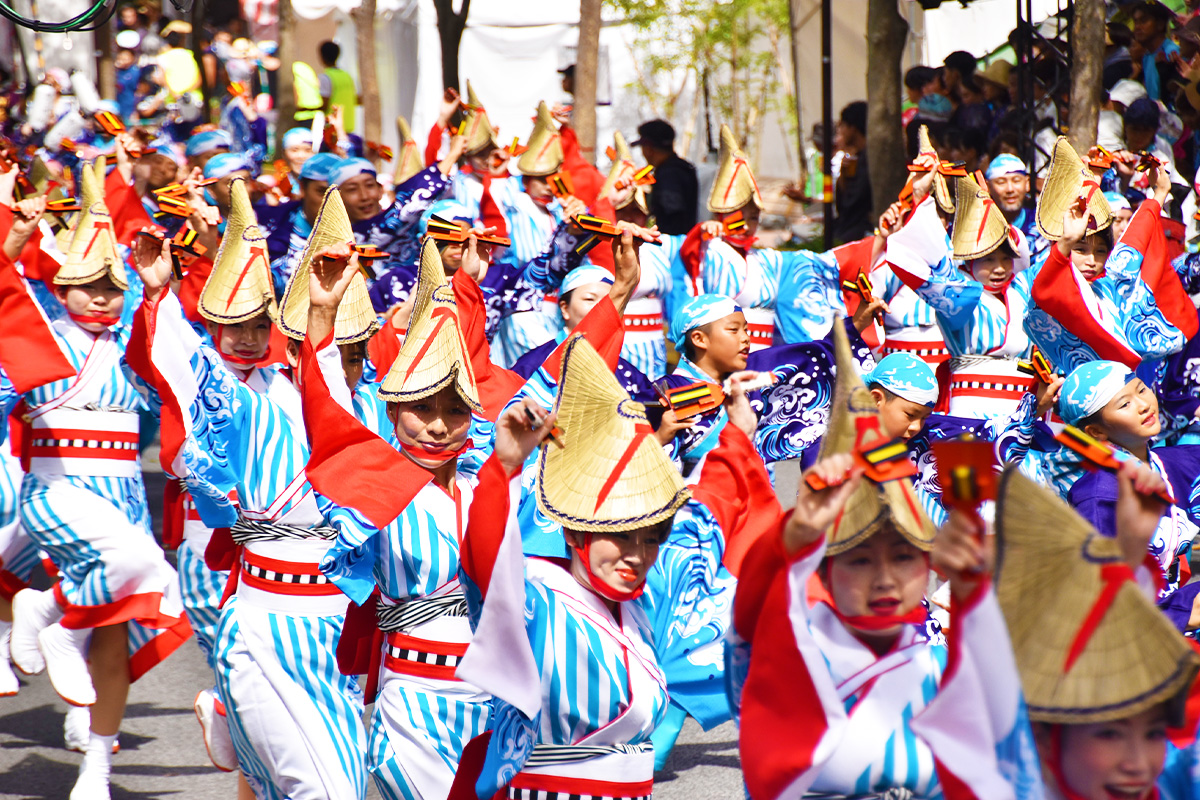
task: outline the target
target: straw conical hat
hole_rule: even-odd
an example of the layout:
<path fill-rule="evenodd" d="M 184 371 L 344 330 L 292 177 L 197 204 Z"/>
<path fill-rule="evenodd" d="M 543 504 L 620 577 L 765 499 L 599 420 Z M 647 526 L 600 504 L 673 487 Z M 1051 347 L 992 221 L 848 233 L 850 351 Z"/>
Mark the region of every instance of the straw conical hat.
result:
<path fill-rule="evenodd" d="M 526 145 L 527 149 L 519 158 L 517 166 L 523 175 L 539 177 L 549 176 L 559 171 L 564 160 L 564 155 L 560 135 L 548 105 L 543 100 L 539 104 L 534 126 Z"/>
<path fill-rule="evenodd" d="M 954 197 L 946 177 L 939 170 L 935 170 L 933 186 L 933 192 L 935 200 L 942 211 L 948 214 L 954 213 L 955 209 Z M 920 125 L 918 133 L 918 150 L 920 154 L 931 153 L 937 158 L 937 152 L 932 143 L 926 125 Z"/>
<path fill-rule="evenodd" d="M 427 238 L 423 247 L 411 321 L 397 357 L 378 390 L 378 397 L 388 401 L 409 402 L 430 396 L 452 384 L 460 396 L 473 410 L 480 411 L 481 407 L 469 353 L 463 337 L 453 290 L 447 282 L 440 258 L 433 241 Z"/>
<path fill-rule="evenodd" d="M 259 227 L 243 179 L 235 179 L 230 185 L 230 210 L 224 234 L 211 271 L 199 299 L 198 312 L 207 319 L 222 324 L 243 322 L 265 312 L 271 319 L 276 316 L 277 310 L 269 264 L 265 232 Z"/>
<path fill-rule="evenodd" d="M 607 177 L 599 192 L 597 197 L 606 197 L 618 182 L 631 180 L 637 171 L 632 152 L 620 131 L 614 131 L 615 157 Z M 632 191 L 616 209 L 624 208 L 634 201 L 643 213 L 649 214 L 649 204 L 645 190 L 640 186 L 634 186 Z"/>
<path fill-rule="evenodd" d="M 880 483 L 864 478 L 846 504 L 843 512 L 827 532 L 827 555 L 832 556 L 852 549 L 886 527 L 892 527 L 913 545 L 924 551 L 930 550 L 935 533 L 933 526 L 923 512 L 910 479 L 901 478 Z M 888 440 L 880 425 L 877 404 L 858 373 L 843 324 L 839 319 L 833 326 L 837 370 L 836 383 L 828 427 L 823 440 L 820 457 L 851 452 L 883 443 Z"/>
<path fill-rule="evenodd" d="M 65 260 L 54 278 L 54 283 L 61 285 L 77 285 L 88 284 L 108 274 L 115 285 L 124 291 L 128 286 L 124 265 L 117 246 L 111 217 L 104 201 L 105 158 L 101 156 L 94 161 L 94 170 L 85 165 L 81 169 L 80 212 L 76 219 Z"/>
<path fill-rule="evenodd" d="M 591 532 L 622 532 L 650 526 L 671 517 L 692 494 L 652 433 L 643 405 L 631 400 L 594 348 L 581 335 L 571 338 L 563 357 L 556 406 L 563 447 L 547 444 L 539 454 L 536 488 L 537 505 L 545 515 L 569 530 Z"/>
<path fill-rule="evenodd" d="M 742 151 L 728 126 L 723 124 L 720 133 L 720 148 L 717 174 L 713 184 L 707 206 L 708 210 L 713 213 L 732 213 L 752 201 L 761 209 L 765 207 L 750 166 L 748 156 Z"/>
<path fill-rule="evenodd" d="M 1105 572 L 1129 575 L 1117 541 L 1097 533 L 1077 513 L 1058 498 L 1010 467 L 1001 478 L 996 526 L 997 542 L 996 591 L 1009 631 L 1031 719 L 1051 723 L 1095 723 L 1128 717 L 1181 695 L 1200 669 L 1200 658 L 1133 580 L 1124 580 L 1091 635 L 1081 640 L 1080 634 L 1107 585 Z M 1068 663 L 1068 655 L 1080 645 L 1076 658 Z"/>
<path fill-rule="evenodd" d="M 953 254 L 956 259 L 967 260 L 979 258 L 992 252 L 1013 236 L 1008 222 L 986 188 L 981 186 L 970 176 L 956 178 L 956 207 L 952 235 Z M 1015 252 L 1016 248 L 1015 241 L 1012 245 Z"/>
<path fill-rule="evenodd" d="M 1037 202 L 1035 218 L 1038 229 L 1047 240 L 1056 241 L 1062 237 L 1064 214 L 1083 191 L 1088 195 L 1088 209 L 1095 222 L 1089 224 L 1089 233 L 1102 230 L 1112 224 L 1114 215 L 1101 190 L 1097 179 L 1088 166 L 1064 137 L 1059 137 L 1055 144 L 1047 176 Z"/>
<path fill-rule="evenodd" d="M 352 244 L 354 240 L 352 228 L 339 191 L 334 186 L 327 191 L 299 264 L 285 288 L 278 323 L 284 334 L 293 339 L 303 339 L 306 331 L 309 309 L 309 283 L 312 259 L 324 249 L 337 244 Z M 334 326 L 335 344 L 349 344 L 368 339 L 379 326 L 369 295 L 365 280 L 360 272 L 355 274 L 338 308 Z"/>
<path fill-rule="evenodd" d="M 403 116 L 397 116 L 396 121 L 400 142 L 400 149 L 395 183 L 398 186 L 422 171 L 425 167 L 422 155 L 418 144 L 412 135 L 408 122 Z"/>
<path fill-rule="evenodd" d="M 485 149 L 499 147 L 498 141 L 496 137 L 497 131 L 492 125 L 469 80 L 466 82 L 468 110 L 464 120 L 465 124 L 464 135 L 465 141 L 464 154 L 473 155 Z"/>

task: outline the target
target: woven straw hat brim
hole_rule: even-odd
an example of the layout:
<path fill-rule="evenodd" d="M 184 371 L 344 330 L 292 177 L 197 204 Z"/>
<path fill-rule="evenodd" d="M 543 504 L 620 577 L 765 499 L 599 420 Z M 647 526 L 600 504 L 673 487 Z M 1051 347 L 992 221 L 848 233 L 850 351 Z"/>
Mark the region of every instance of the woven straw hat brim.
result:
<path fill-rule="evenodd" d="M 643 406 L 629 398 L 597 352 L 581 335 L 570 339 L 563 357 L 556 409 L 564 447 L 546 444 L 539 454 L 535 489 L 538 507 L 548 518 L 571 530 L 587 532 L 625 532 L 653 525 L 671 517 L 692 494 L 652 433 L 640 439 L 597 509 L 597 501 L 641 429 L 649 428 Z"/>
<path fill-rule="evenodd" d="M 1000 208 L 995 204 L 986 188 L 979 186 L 971 176 L 956 178 L 956 199 L 952 238 L 953 254 L 956 259 L 969 260 L 980 258 L 992 252 L 1009 240 L 1010 227 Z"/>
<path fill-rule="evenodd" d="M 353 231 L 339 191 L 331 186 L 327 191 L 298 266 L 286 285 L 277 324 L 288 338 L 303 339 L 306 333 L 309 308 L 309 283 L 312 261 L 316 254 L 333 245 L 354 243 Z M 378 320 L 369 296 L 365 281 L 361 274 L 356 274 L 339 305 L 334 326 L 334 339 L 336 344 L 351 344 L 369 338 L 378 328 Z"/>
<path fill-rule="evenodd" d="M 466 82 L 467 92 L 467 102 L 472 108 L 467 114 L 465 120 L 466 124 L 464 154 L 473 155 L 485 149 L 499 147 L 496 130 L 492 125 L 469 80 Z"/>
<path fill-rule="evenodd" d="M 523 175 L 533 177 L 543 177 L 551 175 L 559 171 L 565 158 L 560 136 L 555 122 L 547 104 L 543 100 L 539 105 L 534 128 L 526 144 L 526 150 L 519 158 L 517 166 Z"/>
<path fill-rule="evenodd" d="M 399 161 L 395 184 L 398 186 L 417 174 L 424 170 L 425 166 L 419 146 L 413 136 L 407 121 L 403 116 L 397 116 L 396 121 L 400 143 L 398 157 Z"/>
<path fill-rule="evenodd" d="M 637 171 L 634 163 L 632 153 L 626 141 L 620 131 L 614 131 L 614 148 L 616 155 L 609 172 L 598 194 L 599 197 L 604 197 L 609 194 L 618 181 L 631 176 Z"/>
<path fill-rule="evenodd" d="M 1111 225 L 1115 216 L 1098 186 L 1098 181 L 1065 137 L 1059 137 L 1055 143 L 1049 168 L 1042 190 L 1039 195 L 1035 213 L 1035 221 L 1038 229 L 1048 241 L 1057 241 L 1063 236 L 1063 215 L 1079 195 L 1086 182 L 1097 185 L 1090 193 L 1088 208 L 1095 221 L 1096 228 L 1090 232 L 1102 230 Z"/>
<path fill-rule="evenodd" d="M 935 200 L 942 211 L 949 214 L 954 213 L 955 209 L 953 194 L 945 176 L 939 172 L 935 172 L 934 179 L 934 194 Z M 918 153 L 932 153 L 936 158 L 938 154 L 932 143 L 927 125 L 920 125 L 918 131 Z"/>
<path fill-rule="evenodd" d="M 1101 536 L 1059 499 L 1011 467 L 1001 477 L 996 526 L 997 548 L 995 587 L 1010 635 L 1031 719 L 1052 723 L 1080 724 L 1124 719 L 1182 695 L 1200 668 L 1200 659 L 1167 619 L 1132 581 L 1125 582 L 1068 673 L 1063 671 L 1069 649 L 1103 589 L 1102 565 L 1123 563 L 1117 540 Z"/>
<path fill-rule="evenodd" d="M 398 355 L 378 390 L 378 396 L 385 401 L 409 402 L 430 396 L 453 384 L 461 398 L 475 411 L 482 411 L 473 371 L 462 335 L 453 292 L 450 286 L 444 285 L 437 289 L 419 316 L 415 313 Z"/>
<path fill-rule="evenodd" d="M 80 204 L 82 210 L 76 217 L 64 262 L 54 277 L 54 283 L 60 285 L 85 285 L 108 275 L 115 286 L 123 290 L 129 288 L 123 260 L 120 255 L 113 229 L 113 221 L 104 201 L 104 182 L 105 160 L 101 155 L 92 165 L 83 165 L 80 173 L 81 181 Z"/>
<path fill-rule="evenodd" d="M 272 319 L 278 315 L 270 269 L 266 235 L 259 226 L 243 179 L 236 179 L 230 185 L 230 209 L 225 231 L 210 274 L 202 291 L 198 305 L 198 312 L 207 319 L 220 324 L 232 324 L 245 321 L 265 313 Z"/>
<path fill-rule="evenodd" d="M 713 213 L 731 213 L 752 202 L 760 209 L 765 207 L 751 169 L 748 156 L 742 151 L 728 126 L 723 124 L 721 128 L 718 171 L 711 190 L 707 205 L 708 210 Z"/>
<path fill-rule="evenodd" d="M 881 485 L 865 478 L 847 501 L 844 509 L 827 532 L 827 554 L 832 556 L 854 548 L 881 530 L 894 529 L 915 546 L 924 551 L 930 551 L 935 533 L 933 526 L 922 510 L 910 480 L 902 478 Z M 843 324 L 840 320 L 832 325 L 837 373 L 828 427 L 823 440 L 820 455 L 822 459 L 834 454 L 853 452 L 858 439 L 857 420 L 861 418 L 878 418 L 878 406 L 858 373 Z M 884 435 L 880 429 L 878 443 L 883 443 Z"/>

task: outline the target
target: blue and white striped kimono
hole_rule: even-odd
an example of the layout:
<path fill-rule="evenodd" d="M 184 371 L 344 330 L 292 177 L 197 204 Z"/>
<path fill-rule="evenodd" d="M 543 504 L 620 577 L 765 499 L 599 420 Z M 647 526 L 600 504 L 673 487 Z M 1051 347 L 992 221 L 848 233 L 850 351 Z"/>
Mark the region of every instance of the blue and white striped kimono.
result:
<path fill-rule="evenodd" d="M 772 253 L 779 257 L 778 282 L 778 297 L 775 306 L 775 329 L 779 343 L 797 343 L 821 340 L 827 336 L 834 321 L 846 315 L 841 288 L 839 265 L 832 252 L 816 253 L 809 251 L 778 252 L 756 250 L 755 253 Z"/>
<path fill-rule="evenodd" d="M 875 291 L 888 305 L 888 310 L 884 315 L 883 323 L 885 338 L 880 350 L 882 357 L 894 352 L 910 352 L 935 367 L 949 355 L 943 336 L 938 326 L 934 310 L 892 272 L 886 261 L 881 261 L 871 273 L 870 278 Z"/>
<path fill-rule="evenodd" d="M 685 237 L 664 235 L 661 239 L 662 245 L 644 245 L 639 248 L 639 258 L 641 269 L 639 284 L 624 311 L 626 326 L 621 356 L 645 375 L 654 380 L 662 376 L 667 372 L 667 353 L 663 325 L 670 320 L 670 314 L 673 310 L 673 264 L 679 257 L 679 252 Z"/>
<path fill-rule="evenodd" d="M 484 189 L 482 180 L 475 174 L 458 170 L 453 173 L 450 180 L 453 199 L 468 209 L 475 221 L 480 219 L 480 208 Z"/>
<path fill-rule="evenodd" d="M 172 470 L 188 479 L 200 514 L 211 527 L 234 527 L 234 541 L 243 545 L 237 591 L 223 606 L 215 635 L 216 678 L 241 770 L 259 798 L 312 797 L 364 798 L 367 792 L 362 694 L 355 679 L 338 672 L 335 650 L 349 600 L 339 592 L 285 593 L 272 585 L 271 574 L 315 570 L 333 532 L 327 526 L 318 499 L 303 474 L 309 455 L 298 394 L 276 370 L 257 370 L 271 382 L 265 392 L 255 391 L 234 375 L 216 350 L 204 344 L 184 320 L 177 300 L 168 292 L 153 311 L 157 319 L 152 358 L 181 402 L 189 430 Z M 190 395 L 183 388 L 191 381 L 198 391 Z M 340 363 L 328 367 L 341 379 Z M 228 497 L 236 489 L 237 507 Z"/>
<path fill-rule="evenodd" d="M 92 452 L 72 454 L 38 446 L 44 431 L 71 429 L 107 432 L 121 440 L 120 447 L 136 450 L 142 400 L 120 367 L 130 328 L 122 324 L 97 336 L 86 331 L 63 315 L 48 324 L 62 351 L 79 373 L 76 377 L 54 381 L 19 397 L 6 382 L 0 403 L 5 418 L 23 398 L 32 427 L 25 432 L 31 445 L 30 470 L 20 485 L 20 523 L 36 547 L 47 554 L 61 573 L 56 591 L 65 610 L 64 627 L 79 629 L 128 622 L 131 674 L 135 679 L 171 653 L 190 633 L 183 612 L 176 574 L 153 539 L 139 459 L 134 455 L 124 458 L 105 458 L 114 449 L 72 448 Z M 23 548 L 23 561 L 32 556 Z"/>
<path fill-rule="evenodd" d="M 0 597 L 11 600 L 12 595 L 28 585 L 33 569 L 40 560 L 37 548 L 21 526 L 19 515 L 19 497 L 24 474 L 17 454 L 12 453 L 12 442 L 8 436 L 7 426 L 0 426 Z M 0 368 L 0 397 L 12 396 L 14 390 L 6 373 Z"/>
<path fill-rule="evenodd" d="M 429 653 L 464 649 L 472 636 L 459 583 L 459 545 L 473 495 L 474 474 L 458 473 L 453 497 L 434 483 L 427 484 L 397 518 L 380 531 L 352 510 L 337 508 L 329 515 L 339 535 L 322 560 L 322 571 L 356 603 L 363 604 L 377 585 L 380 591 L 381 625 L 389 612 L 436 608 L 433 618 L 411 625 L 387 626 Z M 389 800 L 440 799 L 448 794 L 465 744 L 487 728 L 491 697 L 469 684 L 453 678 L 452 668 L 443 668 L 447 675 L 413 674 L 393 668 L 410 662 L 385 659 L 370 726 L 367 763 L 381 794 Z M 422 665 L 412 669 L 427 673 Z"/>
<path fill-rule="evenodd" d="M 490 185 L 492 196 L 505 218 L 511 245 L 497 255 L 496 261 L 524 265 L 543 254 L 550 242 L 558 225 L 563 219 L 561 204 L 556 198 L 546 207 L 538 206 L 524 190 L 522 177 L 511 177 L 501 180 L 493 180 Z M 493 346 L 494 360 L 502 366 L 509 367 L 526 352 L 553 338 L 557 328 L 557 318 L 551 316 L 550 309 L 544 308 L 532 311 L 517 311 L 502 319 Z"/>

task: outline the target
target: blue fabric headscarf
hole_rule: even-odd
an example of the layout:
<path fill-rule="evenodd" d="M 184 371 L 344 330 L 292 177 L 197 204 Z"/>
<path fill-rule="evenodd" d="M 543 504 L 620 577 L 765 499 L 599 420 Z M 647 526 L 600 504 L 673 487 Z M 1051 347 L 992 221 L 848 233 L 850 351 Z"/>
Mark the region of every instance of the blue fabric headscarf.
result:
<path fill-rule="evenodd" d="M 333 175 L 341 166 L 344 160 L 331 153 L 318 153 L 306 160 L 301 169 L 299 175 L 300 179 L 316 180 L 330 182 Z"/>
<path fill-rule="evenodd" d="M 611 286 L 614 282 L 613 274 L 603 267 L 592 265 L 585 265 L 576 268 L 569 272 L 563 280 L 559 290 L 560 297 L 581 286 L 593 283 L 604 283 Z"/>
<path fill-rule="evenodd" d="M 185 156 L 193 157 L 205 154 L 221 148 L 228 150 L 232 148 L 232 138 L 227 132 L 221 129 L 207 131 L 193 135 L 188 139 L 185 150 Z"/>
<path fill-rule="evenodd" d="M 1058 400 L 1059 413 L 1065 422 L 1074 425 L 1101 410 L 1122 389 L 1137 376 L 1124 365 L 1110 361 L 1092 361 L 1077 367 L 1065 379 Z"/>
<path fill-rule="evenodd" d="M 331 184 L 338 184 L 363 174 L 369 174 L 377 177 L 377 170 L 371 162 L 362 158 L 351 158 L 343 161 L 337 169 L 331 175 Z"/>
<path fill-rule="evenodd" d="M 868 386 L 875 384 L 906 400 L 928 407 L 934 407 L 939 395 L 939 388 L 934 371 L 926 362 L 909 353 L 897 352 L 889 355 L 880 360 L 874 370 L 864 375 L 863 380 Z"/>
<path fill-rule="evenodd" d="M 1028 174 L 1028 170 L 1024 162 L 1014 155 L 1006 153 L 1002 153 L 995 158 L 991 160 L 986 171 L 985 177 L 988 181 L 1002 175 L 1015 174 Z"/>
<path fill-rule="evenodd" d="M 215 178 L 219 179 L 227 176 L 236 171 L 243 170 L 253 172 L 253 167 L 249 159 L 243 153 L 223 153 L 214 156 L 206 162 L 203 173 L 205 178 Z"/>
<path fill-rule="evenodd" d="M 691 299 L 680 308 L 672 319 L 670 327 L 670 337 L 677 351 L 681 353 L 688 334 L 697 328 L 742 310 L 730 297 L 714 294 L 703 294 Z"/>
<path fill-rule="evenodd" d="M 295 127 L 285 132 L 282 139 L 282 145 L 284 149 L 305 144 L 312 145 L 312 133 L 310 129 L 299 127 Z"/>

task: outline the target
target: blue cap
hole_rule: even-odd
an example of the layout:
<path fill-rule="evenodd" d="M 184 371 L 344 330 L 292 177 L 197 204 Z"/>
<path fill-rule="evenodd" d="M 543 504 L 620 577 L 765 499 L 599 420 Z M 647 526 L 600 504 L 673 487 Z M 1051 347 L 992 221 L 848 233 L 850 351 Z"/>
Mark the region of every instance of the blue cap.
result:
<path fill-rule="evenodd" d="M 362 158 L 351 158 L 343 161 L 337 169 L 331 175 L 331 183 L 338 184 L 363 174 L 369 174 L 374 177 L 378 176 L 376 169 L 370 161 Z"/>
<path fill-rule="evenodd" d="M 1002 175 L 1015 174 L 1021 174 L 1028 175 L 1028 170 L 1024 162 L 1016 156 L 1006 153 L 1001 153 L 991 160 L 985 173 L 985 179 L 990 180 Z"/>
<path fill-rule="evenodd" d="M 690 300 L 679 309 L 671 320 L 670 337 L 677 351 L 682 352 L 687 335 L 694 329 L 741 311 L 740 307 L 730 297 L 714 294 L 702 294 Z"/>
<path fill-rule="evenodd" d="M 613 274 L 605 268 L 593 265 L 584 265 L 574 269 L 565 276 L 558 292 L 560 297 L 581 286 L 594 283 L 603 283 L 611 286 L 614 282 Z"/>
<path fill-rule="evenodd" d="M 1120 390 L 1137 376 L 1123 364 L 1110 361 L 1092 361 L 1077 367 L 1065 378 L 1058 400 L 1059 415 L 1069 424 L 1074 425 L 1104 408 Z"/>
<path fill-rule="evenodd" d="M 435 216 L 447 221 L 464 221 L 472 225 L 475 219 L 467 207 L 455 200 L 439 200 L 429 206 L 419 219 L 418 227 L 420 236 L 424 236 L 427 230 L 429 220 Z"/>
<path fill-rule="evenodd" d="M 312 145 L 312 133 L 310 129 L 302 127 L 295 127 L 285 132 L 282 139 L 282 145 L 284 149 L 305 144 Z"/>
<path fill-rule="evenodd" d="M 1128 210 L 1132 210 L 1132 206 L 1127 198 L 1119 192 L 1113 191 L 1106 191 L 1103 194 L 1111 209 L 1114 211 L 1122 209 Z"/>
<path fill-rule="evenodd" d="M 206 162 L 203 172 L 204 178 L 223 178 L 237 171 L 243 170 L 253 172 L 253 167 L 247 156 L 241 153 L 222 153 L 214 156 Z"/>
<path fill-rule="evenodd" d="M 863 382 L 868 385 L 876 384 L 903 399 L 931 408 L 935 405 L 939 395 L 939 388 L 934 370 L 924 361 L 910 353 L 897 352 L 889 355 L 880 360 L 873 371 L 863 375 Z"/>
<path fill-rule="evenodd" d="M 203 155 L 222 148 L 228 150 L 232 148 L 232 138 L 228 132 L 219 129 L 202 132 L 194 135 L 188 139 L 185 149 L 185 156 L 192 157 Z"/>
<path fill-rule="evenodd" d="M 301 168 L 298 178 L 303 179 L 330 182 L 333 174 L 344 161 L 333 153 L 325 153 L 318 153 L 307 159 Z"/>

